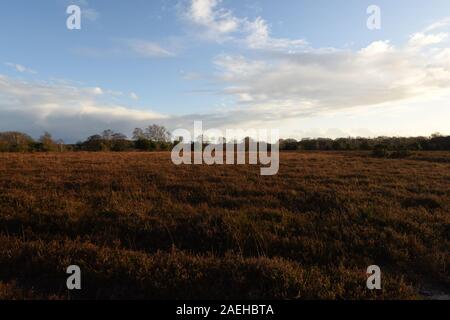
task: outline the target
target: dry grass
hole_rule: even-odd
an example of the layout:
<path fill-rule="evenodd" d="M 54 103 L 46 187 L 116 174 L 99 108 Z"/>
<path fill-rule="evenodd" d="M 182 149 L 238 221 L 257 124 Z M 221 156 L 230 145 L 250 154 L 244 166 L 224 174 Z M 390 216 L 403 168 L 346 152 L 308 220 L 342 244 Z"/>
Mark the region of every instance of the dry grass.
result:
<path fill-rule="evenodd" d="M 279 175 L 271 177 L 260 176 L 258 166 L 173 166 L 168 153 L 77 153 L 55 154 L 0 154 L 0 298 L 32 299 L 53 298 L 196 298 L 363 299 L 420 298 L 420 289 L 450 291 L 450 153 L 441 152 L 416 154 L 410 159 L 375 159 L 363 153 L 286 153 L 282 154 Z M 75 263 L 83 269 L 83 290 L 69 294 L 65 288 L 65 268 Z M 383 290 L 374 293 L 365 288 L 365 269 L 372 264 L 378 264 L 383 270 Z"/>

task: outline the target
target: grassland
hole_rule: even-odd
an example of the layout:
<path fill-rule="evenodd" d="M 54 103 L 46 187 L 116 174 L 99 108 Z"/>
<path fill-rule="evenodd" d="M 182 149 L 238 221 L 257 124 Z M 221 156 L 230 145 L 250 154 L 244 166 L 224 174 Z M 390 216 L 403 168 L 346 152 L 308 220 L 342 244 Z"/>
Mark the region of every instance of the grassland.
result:
<path fill-rule="evenodd" d="M 0 299 L 113 299 L 126 298 L 149 299 L 228 299 L 237 298 L 260 299 L 407 299 L 424 298 L 424 293 L 450 292 L 450 152 L 418 153 L 407 159 L 379 159 L 363 153 L 282 153 L 279 175 L 262 177 L 257 166 L 176 166 L 171 163 L 169 153 L 98 153 L 0 154 Z M 73 263 L 82 268 L 82 291 L 67 292 L 65 269 Z M 382 291 L 366 290 L 366 268 L 374 263 L 382 268 Z"/>

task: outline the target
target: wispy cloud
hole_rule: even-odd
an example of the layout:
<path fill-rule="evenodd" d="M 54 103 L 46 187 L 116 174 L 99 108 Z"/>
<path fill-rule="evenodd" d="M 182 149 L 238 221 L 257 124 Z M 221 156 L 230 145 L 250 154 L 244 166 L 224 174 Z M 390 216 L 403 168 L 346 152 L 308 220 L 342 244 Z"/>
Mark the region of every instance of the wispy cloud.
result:
<path fill-rule="evenodd" d="M 302 39 L 294 39 L 294 40 L 283 38 L 273 38 L 270 34 L 270 29 L 268 24 L 265 20 L 260 17 L 250 22 L 246 20 L 244 25 L 248 35 L 247 35 L 245 39 L 245 43 L 251 48 L 255 49 L 282 50 L 296 50 L 300 48 L 304 48 L 308 44 L 306 40 Z"/>
<path fill-rule="evenodd" d="M 302 39 L 297 39 L 275 38 L 271 36 L 271 32 L 269 24 L 261 17 L 252 20 L 247 17 L 238 17 L 230 10 L 223 7 L 221 0 L 190 0 L 182 6 L 182 16 L 192 25 L 200 29 L 200 35 L 207 39 L 219 42 L 233 41 L 253 49 L 279 50 L 284 49 L 295 50 L 306 45 L 306 41 Z"/>
<path fill-rule="evenodd" d="M 132 100 L 139 100 L 139 96 L 134 92 L 131 92 L 130 95 L 129 95 Z"/>
<path fill-rule="evenodd" d="M 24 66 L 20 64 L 8 62 L 6 62 L 5 65 L 9 67 L 13 68 L 17 71 L 21 73 L 27 73 L 36 74 L 38 73 L 34 70 L 30 68 Z"/>
<path fill-rule="evenodd" d="M 450 17 L 445 17 L 447 18 L 444 18 L 431 24 L 425 28 L 423 32 L 425 33 L 437 30 L 438 29 L 439 29 L 450 26 Z"/>
<path fill-rule="evenodd" d="M 98 11 L 92 8 L 84 8 L 86 9 L 82 9 L 82 17 L 87 19 L 88 20 L 93 22 L 94 21 L 98 20 L 98 19 L 100 15 Z"/>
<path fill-rule="evenodd" d="M 176 54 L 164 48 L 157 43 L 149 41 L 137 39 L 132 39 L 134 40 L 129 40 L 125 41 L 125 42 L 133 52 L 143 57 L 156 58 L 161 58 L 172 57 Z"/>
<path fill-rule="evenodd" d="M 249 58 L 242 55 L 220 55 L 214 60 L 218 71 L 217 80 L 223 84 L 222 93 L 235 98 L 238 104 L 271 111 L 283 110 L 285 117 L 293 117 L 318 114 L 350 108 L 365 107 L 424 98 L 425 97 L 445 95 L 450 93 L 450 48 L 442 45 L 447 38 L 445 32 L 435 34 L 413 34 L 405 45 L 396 47 L 388 41 L 376 41 L 358 50 L 342 50 L 335 48 L 324 49 L 309 47 L 299 52 L 284 51 L 260 57 L 259 59 Z"/>
<path fill-rule="evenodd" d="M 189 4 L 185 16 L 194 24 L 205 28 L 208 36 L 216 38 L 219 36 L 228 34 L 237 31 L 240 24 L 239 19 L 235 17 L 231 11 L 223 8 L 219 8 L 220 0 L 192 0 Z"/>
<path fill-rule="evenodd" d="M 142 39 L 115 39 L 110 47 L 103 48 L 95 47 L 80 47 L 73 49 L 75 53 L 85 56 L 94 58 L 115 57 L 125 57 L 130 56 L 153 59 L 156 58 L 168 58 L 176 56 L 175 52 L 170 50 L 155 42 Z"/>
<path fill-rule="evenodd" d="M 83 19 L 87 19 L 89 21 L 93 22 L 98 20 L 100 16 L 100 13 L 95 9 L 91 7 L 89 1 L 85 0 L 73 0 L 67 3 L 74 4 L 80 6 L 81 10 L 81 14 Z"/>

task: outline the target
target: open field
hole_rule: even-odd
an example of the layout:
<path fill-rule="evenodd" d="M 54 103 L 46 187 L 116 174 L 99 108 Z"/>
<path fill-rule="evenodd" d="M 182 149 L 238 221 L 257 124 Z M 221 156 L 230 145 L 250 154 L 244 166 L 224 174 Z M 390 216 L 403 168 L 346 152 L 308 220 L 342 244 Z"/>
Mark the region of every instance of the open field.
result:
<path fill-rule="evenodd" d="M 77 153 L 45 154 L 0 154 L 0 298 L 149 298 L 200 298 L 359 299 L 421 298 L 450 292 L 450 152 L 418 153 L 407 159 L 377 159 L 363 153 L 282 153 L 279 175 L 260 177 L 258 166 L 173 166 L 169 153 Z M 67 293 L 65 269 L 73 263 L 82 268 L 82 291 Z M 366 289 L 366 268 L 374 263 L 382 268 L 382 290 L 376 292 Z"/>

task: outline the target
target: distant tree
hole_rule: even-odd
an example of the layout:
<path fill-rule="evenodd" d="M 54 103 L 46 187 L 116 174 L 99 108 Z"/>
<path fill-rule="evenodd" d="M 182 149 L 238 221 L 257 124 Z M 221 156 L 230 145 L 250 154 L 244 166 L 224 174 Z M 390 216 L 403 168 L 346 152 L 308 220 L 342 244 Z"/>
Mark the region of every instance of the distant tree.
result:
<path fill-rule="evenodd" d="M 298 144 L 297 140 L 293 139 L 286 139 L 280 141 L 280 148 L 283 150 L 288 150 L 292 151 L 293 150 L 297 150 L 298 148 Z"/>
<path fill-rule="evenodd" d="M 135 128 L 133 132 L 133 140 L 145 139 L 146 138 L 145 135 L 144 130 L 143 130 L 140 128 Z"/>
<path fill-rule="evenodd" d="M 442 137 L 441 133 L 437 132 L 435 134 L 434 132 L 431 136 L 431 138 L 437 138 Z"/>
<path fill-rule="evenodd" d="M 171 137 L 170 133 L 167 130 L 164 126 L 161 126 L 154 124 L 146 128 L 145 133 L 145 137 L 150 140 L 157 142 L 169 142 Z"/>
<path fill-rule="evenodd" d="M 127 136 L 125 134 L 119 133 L 113 133 L 111 137 L 111 140 L 127 140 Z"/>
<path fill-rule="evenodd" d="M 109 129 L 103 131 L 101 137 L 103 138 L 101 139 L 108 140 L 112 140 L 114 133 L 115 132 Z"/>
<path fill-rule="evenodd" d="M 170 149 L 174 146 L 171 143 L 167 142 L 161 142 L 157 143 L 157 150 L 162 151 L 167 151 L 172 150 Z"/>
<path fill-rule="evenodd" d="M 65 148 L 64 141 L 62 139 L 58 139 L 56 142 L 57 146 L 58 146 L 58 150 L 59 152 L 63 152 Z"/>
<path fill-rule="evenodd" d="M 133 149 L 134 145 L 133 142 L 125 139 L 117 139 L 112 141 L 111 147 L 110 147 L 112 151 L 119 152 L 129 151 L 129 150 Z"/>
<path fill-rule="evenodd" d="M 97 134 L 98 135 L 93 135 L 87 138 L 87 140 L 80 145 L 80 149 L 86 151 L 106 151 L 109 149 L 108 144 L 104 143 L 108 141 L 104 140 L 102 136 Z"/>
<path fill-rule="evenodd" d="M 33 147 L 34 140 L 28 135 L 20 132 L 4 132 L 0 134 L 0 151 L 15 152 L 22 152 L 31 151 Z"/>
<path fill-rule="evenodd" d="M 366 139 L 361 139 L 360 148 L 360 149 L 365 150 L 370 150 L 370 145 L 368 140 Z"/>
<path fill-rule="evenodd" d="M 53 139 L 50 133 L 46 132 L 40 137 L 39 141 L 41 145 L 41 150 L 45 152 L 57 151 L 58 148 L 56 143 Z"/>
<path fill-rule="evenodd" d="M 98 135 L 93 135 L 89 137 L 88 136 L 87 141 L 93 141 L 102 140 L 102 136 Z"/>
<path fill-rule="evenodd" d="M 125 135 L 121 133 L 113 133 L 112 136 L 109 146 L 112 151 L 120 152 L 125 151 L 127 151 L 133 148 L 133 142 L 129 141 L 126 135 Z"/>
<path fill-rule="evenodd" d="M 372 152 L 372 155 L 375 157 L 385 158 L 390 156 L 391 154 L 386 145 L 380 144 L 379 144 L 375 146 Z"/>
<path fill-rule="evenodd" d="M 144 138 L 140 138 L 134 142 L 134 146 L 137 150 L 146 151 L 153 151 L 157 149 L 157 146 L 155 142 Z"/>

